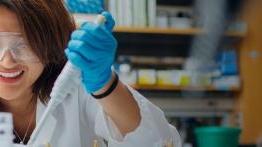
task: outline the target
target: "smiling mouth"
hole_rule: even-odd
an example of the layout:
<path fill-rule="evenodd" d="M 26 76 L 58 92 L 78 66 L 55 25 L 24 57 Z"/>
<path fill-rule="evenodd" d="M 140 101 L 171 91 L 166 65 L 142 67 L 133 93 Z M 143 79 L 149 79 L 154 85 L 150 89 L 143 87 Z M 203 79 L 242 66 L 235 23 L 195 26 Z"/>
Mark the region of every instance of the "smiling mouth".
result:
<path fill-rule="evenodd" d="M 0 77 L 3 78 L 10 79 L 14 79 L 19 78 L 22 74 L 23 76 L 24 71 L 20 70 L 22 71 L 12 72 L 7 73 L 5 72 L 0 72 Z"/>

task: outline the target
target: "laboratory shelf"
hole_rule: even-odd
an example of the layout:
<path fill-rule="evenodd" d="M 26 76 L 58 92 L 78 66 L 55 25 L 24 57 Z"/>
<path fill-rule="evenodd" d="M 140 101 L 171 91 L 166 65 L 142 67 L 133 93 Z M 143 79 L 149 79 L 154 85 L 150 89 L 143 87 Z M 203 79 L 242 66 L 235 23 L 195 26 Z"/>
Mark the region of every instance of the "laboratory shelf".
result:
<path fill-rule="evenodd" d="M 201 28 L 189 28 L 185 29 L 171 28 L 167 28 L 149 27 L 131 27 L 117 26 L 116 28 L 115 26 L 114 32 L 119 33 L 139 33 L 152 34 L 156 34 L 179 35 L 193 35 L 204 34 L 204 33 Z M 243 32 L 231 31 L 229 31 L 225 33 L 226 36 L 231 37 L 241 37 L 239 38 L 245 37 L 246 34 Z"/>
<path fill-rule="evenodd" d="M 136 33 L 153 34 L 157 34 L 176 35 L 195 35 L 202 34 L 205 32 L 200 28 L 187 28 L 183 29 L 175 28 L 169 28 L 151 27 L 132 27 L 120 26 L 116 26 L 114 30 L 115 33 Z M 80 25 L 80 24 L 86 21 L 94 21 L 97 15 L 78 14 L 72 14 L 75 20 L 78 28 Z M 242 38 L 246 36 L 246 34 L 245 32 L 233 31 L 227 31 L 225 34 L 226 36 L 231 37 L 237 37 Z"/>
<path fill-rule="evenodd" d="M 169 90 L 176 91 L 229 91 L 236 92 L 240 91 L 240 88 L 238 87 L 228 87 L 220 88 L 213 86 L 207 86 L 203 87 L 195 86 L 184 86 L 168 85 L 140 85 L 136 84 L 134 85 L 130 85 L 134 88 L 138 90 L 166 90 L 171 91 Z"/>

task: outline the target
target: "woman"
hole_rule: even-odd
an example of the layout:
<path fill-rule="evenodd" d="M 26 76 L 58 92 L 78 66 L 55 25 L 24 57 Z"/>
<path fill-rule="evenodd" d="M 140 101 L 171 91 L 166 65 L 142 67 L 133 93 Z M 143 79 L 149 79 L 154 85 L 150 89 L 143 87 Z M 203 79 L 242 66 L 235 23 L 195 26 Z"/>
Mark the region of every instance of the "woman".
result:
<path fill-rule="evenodd" d="M 105 25 L 97 25 L 90 23 L 86 23 L 74 32 L 75 27 L 74 22 L 64 7 L 62 0 L 0 0 L 0 49 L 1 53 L 0 68 L 0 107 L 1 111 L 13 113 L 14 125 L 15 142 L 22 144 L 30 143 L 35 146 L 48 143 L 52 146 L 57 147 L 91 147 L 94 140 L 106 140 L 109 146 L 116 147 L 128 147 L 141 146 L 145 147 L 164 146 L 167 141 L 172 140 L 176 147 L 181 146 L 178 133 L 175 128 L 168 124 L 162 111 L 155 106 L 138 93 L 118 80 L 117 76 L 111 69 L 117 44 L 111 32 L 114 26 L 114 21 L 110 14 L 106 12 L 103 13 L 106 19 Z M 61 71 L 66 61 L 66 58 L 81 70 L 81 84 L 75 83 L 70 83 L 76 86 L 62 104 L 58 105 L 51 117 L 42 130 L 36 140 L 31 143 L 30 138 L 39 119 L 42 115 L 50 98 L 50 93 L 54 82 Z M 66 55 L 63 53 L 66 47 Z"/>

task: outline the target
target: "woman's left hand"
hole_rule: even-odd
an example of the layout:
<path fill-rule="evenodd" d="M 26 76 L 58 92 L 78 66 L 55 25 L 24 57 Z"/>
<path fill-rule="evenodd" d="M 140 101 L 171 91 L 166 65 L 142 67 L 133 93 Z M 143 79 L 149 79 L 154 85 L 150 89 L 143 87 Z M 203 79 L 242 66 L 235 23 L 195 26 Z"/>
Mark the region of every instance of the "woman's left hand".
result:
<path fill-rule="evenodd" d="M 112 34 L 112 30 L 115 24 L 114 20 L 110 13 L 106 12 L 101 13 L 106 19 L 105 24 L 96 24 L 88 22 L 83 24 L 80 28 L 72 33 L 71 38 L 69 42 L 68 47 L 65 52 L 69 61 L 80 69 L 82 74 L 82 81 L 88 93 L 93 93 L 101 89 L 109 82 L 112 77 L 111 67 L 114 61 L 117 46 L 117 42 Z"/>

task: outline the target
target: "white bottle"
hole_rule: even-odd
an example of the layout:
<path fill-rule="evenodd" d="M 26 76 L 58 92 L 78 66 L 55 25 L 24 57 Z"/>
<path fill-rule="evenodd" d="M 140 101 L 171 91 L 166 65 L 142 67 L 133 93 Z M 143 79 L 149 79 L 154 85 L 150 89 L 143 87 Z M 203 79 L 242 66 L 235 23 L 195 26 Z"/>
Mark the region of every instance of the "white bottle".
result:
<path fill-rule="evenodd" d="M 14 137 L 13 132 L 13 121 L 12 114 L 10 113 L 4 113 L 0 112 L 0 147 L 13 147 L 13 141 Z"/>

